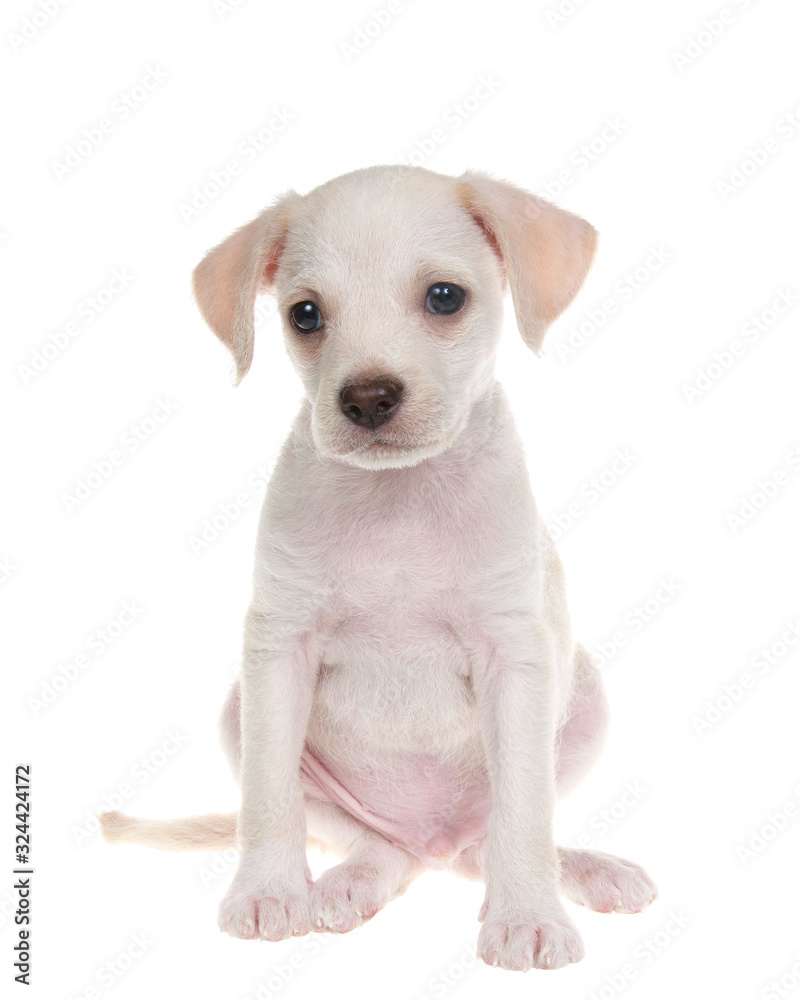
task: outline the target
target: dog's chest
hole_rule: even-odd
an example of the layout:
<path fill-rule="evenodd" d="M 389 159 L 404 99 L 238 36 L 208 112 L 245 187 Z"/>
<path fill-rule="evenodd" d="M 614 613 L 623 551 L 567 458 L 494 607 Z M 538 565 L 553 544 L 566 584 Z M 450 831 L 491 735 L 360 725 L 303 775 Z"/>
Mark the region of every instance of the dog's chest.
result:
<path fill-rule="evenodd" d="M 327 582 L 325 641 L 312 722 L 314 735 L 332 751 L 353 756 L 359 747 L 364 755 L 390 748 L 395 752 L 440 751 L 444 743 L 455 747 L 473 740 L 476 724 L 472 691 L 470 651 L 464 635 L 469 622 L 472 590 L 486 560 L 486 513 L 462 494 L 449 501 L 421 476 L 398 478 L 398 489 L 385 477 L 368 496 L 353 496 L 350 509 L 343 498 L 335 510 L 322 513 L 317 527 L 322 533 L 318 569 Z"/>
<path fill-rule="evenodd" d="M 377 541 L 350 539 L 350 553 L 339 562 L 333 615 L 318 678 L 307 737 L 308 748 L 360 804 L 354 815 L 379 829 L 391 840 L 435 866 L 437 857 L 473 842 L 483 834 L 490 797 L 484 750 L 472 686 L 470 654 L 461 634 L 468 595 L 441 546 L 453 540 L 432 522 L 426 529 L 413 521 L 405 527 L 386 524 Z"/>
<path fill-rule="evenodd" d="M 446 548 L 451 539 L 435 525 L 421 526 L 411 518 L 406 525 L 395 519 L 374 535 L 346 536 L 332 579 L 333 592 L 328 611 L 328 625 L 317 690 L 316 721 L 326 729 L 329 741 L 339 735 L 344 739 L 402 747 L 438 746 L 443 730 L 462 739 L 472 727 L 471 662 L 463 637 L 463 621 L 469 597 Z"/>

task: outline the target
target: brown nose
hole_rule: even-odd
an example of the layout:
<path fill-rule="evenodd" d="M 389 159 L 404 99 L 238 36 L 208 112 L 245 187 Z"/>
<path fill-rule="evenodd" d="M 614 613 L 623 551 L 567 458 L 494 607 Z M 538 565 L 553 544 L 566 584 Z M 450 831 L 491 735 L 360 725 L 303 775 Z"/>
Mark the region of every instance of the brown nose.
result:
<path fill-rule="evenodd" d="M 348 386 L 343 389 L 340 396 L 342 410 L 353 422 L 373 429 L 388 421 L 393 415 L 399 403 L 403 388 L 394 382 L 381 381 L 369 384 Z"/>

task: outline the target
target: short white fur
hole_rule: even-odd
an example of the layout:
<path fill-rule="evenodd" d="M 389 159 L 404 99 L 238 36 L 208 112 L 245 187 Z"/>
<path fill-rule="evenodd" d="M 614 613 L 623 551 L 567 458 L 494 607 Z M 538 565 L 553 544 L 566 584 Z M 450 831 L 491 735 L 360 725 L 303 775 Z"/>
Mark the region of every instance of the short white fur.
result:
<path fill-rule="evenodd" d="M 240 848 L 240 864 L 220 909 L 220 927 L 236 937 L 275 940 L 316 930 L 347 931 L 363 923 L 425 870 L 425 863 L 334 804 L 304 793 L 298 767 L 304 746 L 359 783 L 366 796 L 418 821 L 416 803 L 441 781 L 442 790 L 477 787 L 485 774 L 491 783 L 491 813 L 481 842 L 455 854 L 440 843 L 440 861 L 458 873 L 486 883 L 477 953 L 485 962 L 510 969 L 557 968 L 582 958 L 582 941 L 560 896 L 599 910 L 637 912 L 655 898 L 655 888 L 641 867 L 606 854 L 556 848 L 551 827 L 556 798 L 579 781 L 600 751 L 608 718 L 599 674 L 571 634 L 561 565 L 530 490 L 522 446 L 505 397 L 493 374 L 505 289 L 511 289 L 520 333 L 537 354 L 547 327 L 573 299 L 590 265 L 597 235 L 588 223 L 509 184 L 475 172 L 451 179 L 420 168 L 374 167 L 337 178 L 302 197 L 291 192 L 208 254 L 194 274 L 198 305 L 211 328 L 232 352 L 240 379 L 252 364 L 254 296 L 267 290 L 277 298 L 287 347 L 307 394 L 270 481 L 259 527 L 252 600 L 246 619 L 242 672 L 222 715 L 223 742 L 242 789 L 240 813 L 165 822 L 137 820 L 112 812 L 101 817 L 106 838 L 174 849 Z M 392 419 L 375 428 L 356 424 L 341 411 L 342 387 L 384 378 L 403 384 L 403 395 Z M 453 281 L 467 290 L 467 303 L 453 316 L 434 316 L 426 307 L 425 290 L 435 281 Z M 344 857 L 312 885 L 305 852 L 311 836 Z M 288 320 L 293 303 L 314 300 L 324 319 L 322 331 L 304 336 Z M 439 777 L 421 789 L 422 767 Z"/>

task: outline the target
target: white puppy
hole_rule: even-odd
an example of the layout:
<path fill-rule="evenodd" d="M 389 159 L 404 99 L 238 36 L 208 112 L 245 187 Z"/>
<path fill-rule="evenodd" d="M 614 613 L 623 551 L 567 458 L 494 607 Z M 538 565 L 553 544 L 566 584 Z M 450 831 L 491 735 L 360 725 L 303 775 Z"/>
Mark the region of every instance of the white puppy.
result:
<path fill-rule="evenodd" d="M 206 321 L 233 354 L 240 380 L 251 366 L 255 296 L 265 290 L 277 296 L 288 351 L 307 393 L 269 485 L 259 527 L 252 602 L 246 620 L 242 672 L 222 715 L 223 741 L 243 793 L 240 813 L 164 822 L 103 815 L 106 839 L 177 849 L 240 848 L 240 865 L 220 908 L 220 926 L 234 937 L 277 940 L 315 930 L 348 931 L 371 917 L 427 867 L 446 867 L 486 884 L 477 954 L 487 963 L 511 969 L 556 968 L 582 958 L 583 945 L 559 894 L 599 911 L 639 912 L 656 894 L 642 868 L 602 853 L 556 848 L 552 828 L 555 798 L 578 782 L 599 752 L 607 723 L 606 703 L 597 670 L 571 635 L 562 569 L 530 490 L 522 447 L 493 368 L 500 332 L 504 289 L 510 284 L 520 333 L 537 354 L 547 327 L 573 299 L 590 267 L 597 234 L 587 222 L 508 184 L 472 172 L 453 179 L 419 168 L 373 167 L 336 178 L 302 197 L 290 192 L 208 254 L 194 272 L 196 298 Z M 329 846 L 344 858 L 312 884 L 306 858 L 308 836 Z"/>

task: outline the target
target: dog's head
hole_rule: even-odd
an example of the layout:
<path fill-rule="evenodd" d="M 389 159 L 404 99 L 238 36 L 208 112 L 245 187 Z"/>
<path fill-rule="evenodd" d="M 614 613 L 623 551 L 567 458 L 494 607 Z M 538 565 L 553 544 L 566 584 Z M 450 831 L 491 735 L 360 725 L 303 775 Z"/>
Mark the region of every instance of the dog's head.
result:
<path fill-rule="evenodd" d="M 252 358 L 255 296 L 264 291 L 276 295 L 287 347 L 312 405 L 312 434 L 320 456 L 371 469 L 413 465 L 450 447 L 465 426 L 474 403 L 491 388 L 506 282 L 510 285 L 520 332 L 531 349 L 538 353 L 547 327 L 574 298 L 590 265 L 596 241 L 596 231 L 582 219 L 506 183 L 472 172 L 453 179 L 416 167 L 372 167 L 339 177 L 302 196 L 291 192 L 211 251 L 194 271 L 194 291 L 205 321 L 233 353 L 239 381 L 248 372 Z"/>

